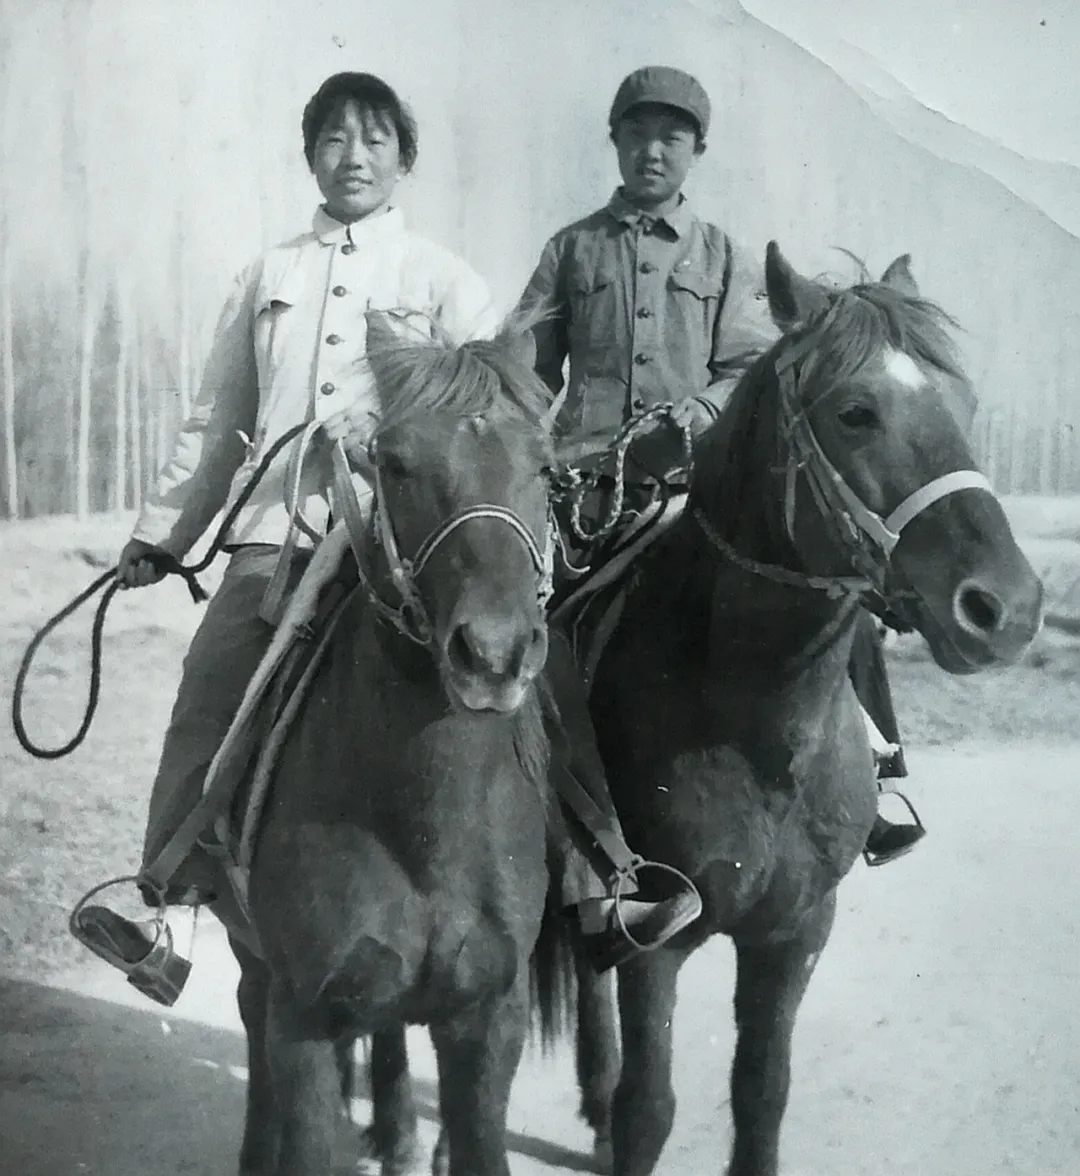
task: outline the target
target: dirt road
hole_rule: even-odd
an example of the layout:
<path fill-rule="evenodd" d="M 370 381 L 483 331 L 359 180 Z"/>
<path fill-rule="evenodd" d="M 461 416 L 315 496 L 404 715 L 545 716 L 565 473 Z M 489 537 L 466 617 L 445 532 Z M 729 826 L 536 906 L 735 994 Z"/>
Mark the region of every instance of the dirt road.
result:
<path fill-rule="evenodd" d="M 912 794 L 932 832 L 924 847 L 905 861 L 875 872 L 859 866 L 844 885 L 837 929 L 808 994 L 797 1031 L 794 1087 L 784 1135 L 785 1176 L 999 1176 L 1071 1176 L 1080 1170 L 1080 1025 L 1074 1011 L 1080 965 L 1080 877 L 1074 851 L 1080 816 L 1080 748 L 1028 748 L 915 753 Z M 45 986 L 0 984 L 0 1171 L 7 1176 L 232 1176 L 243 1104 L 244 1053 L 232 996 L 235 972 L 216 925 L 208 921 L 199 929 L 196 975 L 173 1015 L 163 1016 L 96 961 Z M 694 958 L 684 972 L 677 1023 L 677 1126 L 661 1167 L 669 1175 L 720 1173 L 727 1146 L 726 1073 L 731 1051 L 732 958 L 728 944 L 718 941 Z M 565 1051 L 551 1061 L 529 1056 L 517 1080 L 512 1118 L 513 1171 L 519 1176 L 588 1170 L 588 1134 L 576 1120 L 571 1062 Z M 416 1065 L 429 1111 L 433 1106 L 433 1061 L 423 1034 L 414 1034 Z M 423 1128 L 433 1142 L 433 1114 Z"/>

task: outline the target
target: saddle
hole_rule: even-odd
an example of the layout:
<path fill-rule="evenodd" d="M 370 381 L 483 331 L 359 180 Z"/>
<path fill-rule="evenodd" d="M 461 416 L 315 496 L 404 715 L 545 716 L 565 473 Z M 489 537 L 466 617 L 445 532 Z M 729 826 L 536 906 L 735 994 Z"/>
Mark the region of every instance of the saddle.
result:
<path fill-rule="evenodd" d="M 611 480 L 601 477 L 588 492 L 574 519 L 572 506 L 564 500 L 554 508 L 561 533 L 549 619 L 566 633 L 588 692 L 591 687 L 597 665 L 621 618 L 641 555 L 667 532 L 682 514 L 688 496 L 684 488 L 664 482 L 628 483 L 619 491 Z M 616 492 L 621 495 L 621 510 L 616 516 L 612 509 Z M 596 537 L 581 521 L 592 518 Z M 596 525 L 597 519 L 609 521 Z"/>

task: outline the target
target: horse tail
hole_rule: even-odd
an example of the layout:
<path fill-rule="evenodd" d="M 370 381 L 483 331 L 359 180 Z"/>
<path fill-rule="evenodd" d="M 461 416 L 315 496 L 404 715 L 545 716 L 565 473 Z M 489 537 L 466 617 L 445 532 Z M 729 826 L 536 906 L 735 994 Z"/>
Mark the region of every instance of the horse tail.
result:
<path fill-rule="evenodd" d="M 561 1037 L 576 1024 L 576 1000 L 575 961 L 570 921 L 557 912 L 549 900 L 545 908 L 538 937 L 530 961 L 530 987 L 531 1029 L 534 1039 L 538 1035 L 543 1053 L 548 1054 Z"/>

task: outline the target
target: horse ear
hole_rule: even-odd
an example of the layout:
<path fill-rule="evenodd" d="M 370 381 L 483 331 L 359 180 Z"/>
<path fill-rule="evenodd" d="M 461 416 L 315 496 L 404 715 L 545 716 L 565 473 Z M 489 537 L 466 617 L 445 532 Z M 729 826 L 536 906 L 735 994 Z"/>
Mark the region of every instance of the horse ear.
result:
<path fill-rule="evenodd" d="M 772 240 L 767 244 L 765 264 L 766 290 L 771 314 L 780 331 L 787 331 L 811 318 L 814 314 L 825 309 L 828 301 L 826 292 L 820 285 L 799 275 L 782 254 L 776 241 Z"/>
<path fill-rule="evenodd" d="M 911 254 L 905 254 L 898 257 L 887 267 L 882 276 L 880 284 L 889 286 L 905 296 L 912 297 L 919 297 L 919 290 L 910 269 Z"/>

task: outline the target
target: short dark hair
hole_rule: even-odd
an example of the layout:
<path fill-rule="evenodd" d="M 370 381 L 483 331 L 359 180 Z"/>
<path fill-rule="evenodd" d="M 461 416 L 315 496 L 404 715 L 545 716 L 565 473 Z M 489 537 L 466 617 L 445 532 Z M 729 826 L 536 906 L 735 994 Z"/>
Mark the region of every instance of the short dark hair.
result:
<path fill-rule="evenodd" d="M 305 107 L 302 119 L 302 126 L 305 157 L 310 168 L 313 164 L 316 140 L 328 120 L 343 102 L 351 99 L 362 109 L 369 109 L 373 115 L 385 117 L 395 128 L 403 171 L 409 172 L 415 164 L 418 146 L 418 132 L 414 117 L 408 107 L 388 84 L 373 74 L 353 72 L 344 72 L 333 75 L 324 81 Z"/>

